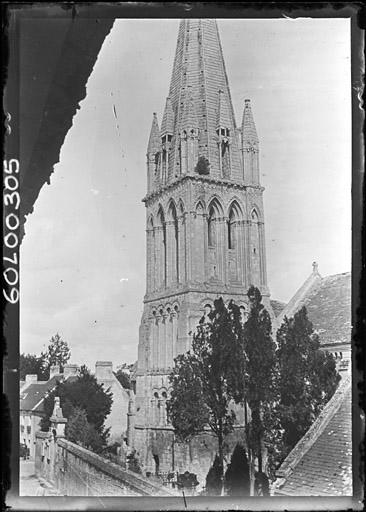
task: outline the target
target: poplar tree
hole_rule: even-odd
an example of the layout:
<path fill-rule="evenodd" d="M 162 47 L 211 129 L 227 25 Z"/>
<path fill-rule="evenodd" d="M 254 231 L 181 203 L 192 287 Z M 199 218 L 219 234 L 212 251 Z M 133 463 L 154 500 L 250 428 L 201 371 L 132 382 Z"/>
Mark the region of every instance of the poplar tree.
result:
<path fill-rule="evenodd" d="M 225 474 L 225 488 L 228 495 L 235 496 L 250 496 L 250 477 L 248 459 L 244 447 L 238 443 L 235 447 L 229 464 Z"/>
<path fill-rule="evenodd" d="M 208 429 L 215 435 L 218 441 L 218 460 L 217 464 L 222 486 L 223 474 L 223 445 L 225 436 L 232 431 L 235 418 L 235 414 L 230 406 L 234 402 L 238 403 L 243 401 L 244 391 L 244 366 L 243 333 L 239 307 L 232 302 L 226 307 L 222 298 L 215 300 L 213 309 L 207 316 L 202 318 L 193 338 L 192 349 L 185 354 L 179 355 L 175 360 L 175 366 L 169 378 L 172 386 L 171 398 L 168 403 L 168 415 L 179 441 L 186 441 Z"/>
<path fill-rule="evenodd" d="M 251 286 L 248 291 L 248 295 L 250 306 L 250 311 L 247 321 L 244 326 L 244 348 L 246 356 L 246 399 L 251 411 L 251 419 L 248 430 L 247 440 L 248 446 L 252 453 L 258 460 L 258 470 L 262 473 L 263 467 L 262 453 L 266 436 L 272 426 L 272 419 L 269 414 L 271 404 L 275 401 L 276 393 L 276 346 L 272 339 L 272 326 L 269 314 L 262 304 L 262 296 L 258 288 Z"/>
<path fill-rule="evenodd" d="M 302 307 L 290 320 L 286 316 L 277 334 L 277 340 L 278 348 L 277 353 L 279 364 L 280 421 L 284 430 L 283 439 L 284 447 L 282 457 L 283 459 L 306 432 L 336 390 L 340 377 L 336 370 L 334 358 L 328 353 L 321 350 L 318 336 L 314 332 L 312 323 L 308 318 L 306 308 Z"/>

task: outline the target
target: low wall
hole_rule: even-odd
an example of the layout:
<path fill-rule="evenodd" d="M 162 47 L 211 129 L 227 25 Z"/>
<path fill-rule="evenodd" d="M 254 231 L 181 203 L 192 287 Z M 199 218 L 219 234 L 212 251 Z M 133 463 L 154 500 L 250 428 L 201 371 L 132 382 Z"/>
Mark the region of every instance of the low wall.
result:
<path fill-rule="evenodd" d="M 37 476 L 42 477 L 54 485 L 61 495 L 68 496 L 174 496 L 171 490 L 159 485 L 140 475 L 124 469 L 120 466 L 84 448 L 64 439 L 55 439 L 51 433 L 37 433 L 35 469 Z"/>

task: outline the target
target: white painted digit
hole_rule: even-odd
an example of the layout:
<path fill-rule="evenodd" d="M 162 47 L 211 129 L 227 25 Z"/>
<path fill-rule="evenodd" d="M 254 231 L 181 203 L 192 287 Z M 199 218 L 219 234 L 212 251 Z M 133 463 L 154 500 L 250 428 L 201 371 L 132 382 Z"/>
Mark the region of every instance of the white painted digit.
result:
<path fill-rule="evenodd" d="M 8 261 L 13 264 L 16 265 L 18 264 L 17 254 L 15 251 L 13 254 L 13 258 L 5 257 L 3 257 L 3 260 Z"/>
<path fill-rule="evenodd" d="M 11 214 L 7 215 L 5 222 L 8 229 L 12 231 L 13 230 L 17 229 L 19 226 L 19 220 L 17 216 L 13 213 L 9 213 Z M 10 223 L 10 218 L 14 218 L 15 219 L 15 223 L 12 227 Z"/>
<path fill-rule="evenodd" d="M 12 288 L 10 292 L 10 298 L 8 295 L 5 290 L 3 290 L 3 294 L 7 301 L 13 304 L 17 303 L 19 299 L 19 293 L 18 289 L 14 288 Z"/>
<path fill-rule="evenodd" d="M 6 189 L 13 191 L 17 190 L 18 186 L 19 188 L 19 183 L 17 178 L 15 176 L 9 175 L 11 176 L 6 176 L 4 182 L 5 186 L 5 190 Z M 14 180 L 15 186 L 11 187 L 9 183 L 11 181 L 9 180 Z"/>
<path fill-rule="evenodd" d="M 5 173 L 10 174 L 15 173 L 19 173 L 19 161 L 16 159 L 10 159 L 9 162 L 7 160 L 3 160 L 3 168 Z"/>
<path fill-rule="evenodd" d="M 16 234 L 12 232 L 10 232 L 5 236 L 4 241 L 5 245 L 9 248 L 15 248 L 18 244 L 18 238 Z M 10 245 L 9 238 L 12 237 L 13 237 L 14 241 L 14 244 L 12 245 Z"/>
<path fill-rule="evenodd" d="M 9 194 L 4 194 L 4 202 L 6 206 L 9 206 L 9 204 L 13 204 L 13 198 L 15 195 L 16 201 L 15 208 L 18 209 L 20 204 L 20 196 L 18 192 L 13 192 Z"/>
<path fill-rule="evenodd" d="M 4 278 L 7 283 L 11 286 L 13 286 L 18 283 L 19 277 L 18 271 L 12 267 L 8 267 L 10 268 L 5 269 L 3 273 Z M 14 281 L 12 282 L 11 283 L 8 277 L 8 272 L 10 272 L 10 271 L 14 272 Z"/>

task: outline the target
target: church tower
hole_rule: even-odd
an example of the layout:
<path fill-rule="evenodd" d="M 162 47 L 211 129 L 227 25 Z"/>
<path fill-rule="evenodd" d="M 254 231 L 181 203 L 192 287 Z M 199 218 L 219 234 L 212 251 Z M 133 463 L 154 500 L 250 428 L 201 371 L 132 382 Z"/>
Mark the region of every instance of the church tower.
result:
<path fill-rule="evenodd" d="M 252 283 L 260 288 L 265 302 L 270 303 L 267 284 L 264 227 L 263 194 L 259 174 L 259 142 L 253 117 L 250 100 L 245 100 L 241 128 L 236 125 L 226 70 L 216 21 L 212 19 L 183 19 L 180 24 L 170 87 L 160 128 L 154 113 L 147 151 L 147 194 L 143 201 L 146 207 L 146 251 L 147 273 L 146 292 L 140 330 L 136 384 L 135 446 L 145 467 L 169 471 L 174 470 L 169 443 L 163 442 L 170 429 L 166 415 L 166 402 L 170 393 L 168 377 L 177 355 L 189 350 L 193 332 L 204 312 L 211 307 L 215 298 L 222 296 L 227 303 L 231 298 L 240 305 L 245 315 L 248 288 Z"/>

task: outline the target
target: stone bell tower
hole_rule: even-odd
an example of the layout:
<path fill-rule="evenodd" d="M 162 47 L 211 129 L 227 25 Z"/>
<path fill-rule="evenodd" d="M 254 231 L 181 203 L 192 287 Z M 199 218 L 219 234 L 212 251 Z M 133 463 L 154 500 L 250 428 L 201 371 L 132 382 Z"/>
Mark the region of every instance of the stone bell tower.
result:
<path fill-rule="evenodd" d="M 211 307 L 215 298 L 222 296 L 226 302 L 233 298 L 245 313 L 247 299 L 246 292 L 251 284 L 258 286 L 269 308 L 269 295 L 267 284 L 264 228 L 263 194 L 259 174 L 259 142 L 253 118 L 250 100 L 245 100 L 241 128 L 236 125 L 224 60 L 216 21 L 212 19 L 185 19 L 180 22 L 177 45 L 170 86 L 160 129 L 156 114 L 154 114 L 147 151 L 147 194 L 143 201 L 146 207 L 146 292 L 140 330 L 136 384 L 135 446 L 145 467 L 171 470 L 174 464 L 167 435 L 171 430 L 166 417 L 166 402 L 170 393 L 168 377 L 177 355 L 188 350 L 191 342 L 191 334 L 206 309 Z"/>

